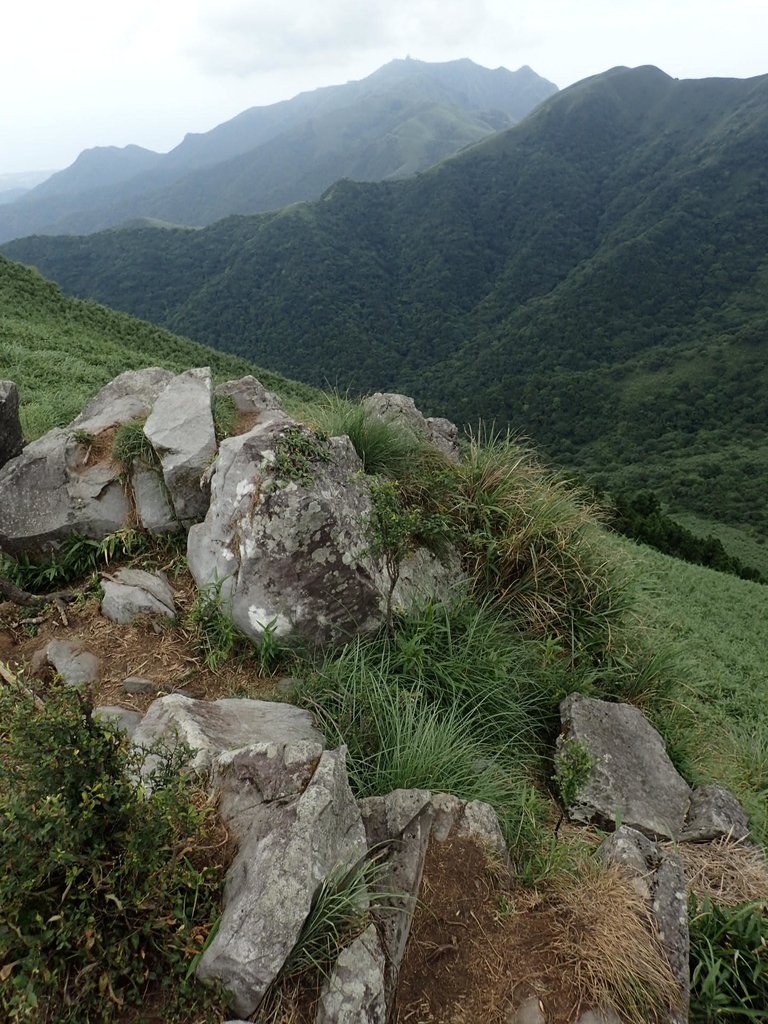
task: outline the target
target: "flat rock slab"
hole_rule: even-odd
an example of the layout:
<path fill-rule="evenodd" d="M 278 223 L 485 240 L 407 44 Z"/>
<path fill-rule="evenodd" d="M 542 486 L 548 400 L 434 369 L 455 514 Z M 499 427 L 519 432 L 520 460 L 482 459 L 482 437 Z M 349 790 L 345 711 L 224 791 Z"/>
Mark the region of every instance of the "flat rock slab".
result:
<path fill-rule="evenodd" d="M 46 657 L 48 662 L 67 685 L 72 686 L 87 685 L 95 682 L 99 679 L 101 670 L 99 658 L 75 642 L 53 640 L 49 643 L 46 649 Z"/>
<path fill-rule="evenodd" d="M 211 372 L 209 368 L 195 368 L 173 378 L 158 397 L 144 426 L 145 435 L 159 456 L 164 479 L 176 516 L 181 523 L 188 525 L 204 516 L 208 506 L 208 494 L 203 482 L 203 477 L 217 451 L 211 403 L 212 399 Z"/>
<path fill-rule="evenodd" d="M 127 624 L 140 615 L 149 615 L 175 618 L 176 610 L 173 593 L 167 580 L 162 574 L 133 569 L 121 569 L 108 576 L 101 577 L 104 595 L 101 605 L 101 613 L 107 618 L 120 624 Z"/>
<path fill-rule="evenodd" d="M 220 980 L 230 994 L 234 1011 L 244 1017 L 251 1016 L 293 949 L 322 882 L 337 871 L 347 870 L 361 861 L 367 851 L 365 831 L 347 778 L 344 749 L 323 752 L 318 745 L 302 744 L 298 750 L 286 743 L 280 751 L 253 748 L 246 779 L 241 776 L 246 763 L 218 765 L 216 776 L 224 816 L 238 839 L 238 853 L 227 875 L 223 911 L 217 933 L 202 957 L 197 970 L 199 978 Z M 265 799 L 264 793 L 287 790 L 296 794 L 279 799 Z M 303 773 L 314 767 L 308 782 L 303 782 Z"/>
<path fill-rule="evenodd" d="M 152 702 L 133 739 L 136 745 L 149 747 L 157 743 L 174 744 L 180 740 L 187 743 L 196 753 L 191 763 L 195 770 L 207 769 L 214 757 L 225 751 L 235 750 L 260 742 L 295 743 L 309 741 L 324 746 L 324 737 L 314 726 L 311 714 L 290 704 L 255 700 L 228 698 L 212 702 L 197 700 L 177 694 L 172 694 Z"/>
<path fill-rule="evenodd" d="M 575 801 L 567 810 L 570 819 L 612 828 L 617 820 L 652 837 L 677 839 L 682 831 L 691 800 L 691 789 L 672 765 L 660 736 L 639 710 L 631 705 L 612 703 L 572 694 L 563 701 L 560 706 L 562 730 L 557 749 L 562 752 L 568 742 L 577 742 L 589 755 L 591 763 L 586 781 L 579 787 Z"/>

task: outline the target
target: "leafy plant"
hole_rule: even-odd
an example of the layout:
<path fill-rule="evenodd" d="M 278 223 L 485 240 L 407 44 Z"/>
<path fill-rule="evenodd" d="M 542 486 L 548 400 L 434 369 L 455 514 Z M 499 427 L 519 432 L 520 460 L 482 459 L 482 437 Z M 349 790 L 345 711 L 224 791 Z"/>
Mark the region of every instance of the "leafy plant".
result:
<path fill-rule="evenodd" d="M 577 799 L 580 791 L 588 780 L 593 765 L 593 761 L 589 750 L 579 741 L 572 737 L 565 740 L 555 756 L 555 779 L 563 806 L 567 808 L 573 805 Z"/>
<path fill-rule="evenodd" d="M 207 669 L 215 670 L 233 657 L 239 645 L 247 640 L 222 607 L 222 580 L 200 591 L 188 613 L 187 620 L 192 629 L 193 646 L 198 654 L 202 656 Z"/>
<path fill-rule="evenodd" d="M 222 877 L 222 865 L 209 854 L 219 844 L 211 804 L 182 771 L 189 757 L 188 750 L 156 751 L 157 763 L 146 787 L 137 786 L 144 759 L 121 734 L 96 722 L 83 692 L 59 684 L 47 685 L 43 699 L 18 679 L 0 687 L 0 863 L 0 1017 L 10 1022 L 78 1024 L 84 1020 L 117 1021 L 124 1007 L 141 1004 L 149 985 L 164 991 L 169 1011 L 216 1001 L 185 978 L 186 968 L 216 916 Z"/>
<path fill-rule="evenodd" d="M 331 457 L 331 453 L 327 435 L 320 431 L 313 431 L 296 423 L 286 427 L 276 447 L 275 469 L 278 476 L 290 480 L 308 483 L 314 479 L 317 464 L 328 463 Z"/>
<path fill-rule="evenodd" d="M 77 444 L 86 447 L 90 447 L 95 441 L 94 435 L 88 431 L 81 428 L 71 430 L 70 435 Z"/>
<path fill-rule="evenodd" d="M 24 554 L 17 559 L 0 555 L 0 572 L 22 589 L 35 593 L 58 589 L 72 582 L 81 580 L 113 561 L 133 557 L 147 550 L 154 542 L 148 535 L 136 530 L 126 529 L 108 535 L 99 541 L 76 535 L 66 538 L 55 552 L 51 553 L 46 561 L 36 562 Z"/>
<path fill-rule="evenodd" d="M 228 395 L 215 394 L 212 403 L 212 411 L 216 440 L 219 442 L 232 434 L 236 426 L 238 417 L 238 410 L 234 399 Z"/>
<path fill-rule="evenodd" d="M 691 1003 L 690 1020 L 695 1024 L 707 1024 L 726 1019 L 736 1021 L 768 1021 L 768 903 L 753 902 L 732 907 L 721 906 L 705 898 L 700 902 L 692 896 L 689 909 L 691 984 Z"/>

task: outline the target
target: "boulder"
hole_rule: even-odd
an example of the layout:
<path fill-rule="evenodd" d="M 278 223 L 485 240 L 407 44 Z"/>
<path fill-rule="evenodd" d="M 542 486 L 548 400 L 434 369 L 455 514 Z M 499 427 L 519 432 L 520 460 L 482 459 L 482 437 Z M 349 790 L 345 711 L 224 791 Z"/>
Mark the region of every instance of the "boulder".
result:
<path fill-rule="evenodd" d="M 92 653 L 88 651 L 79 643 L 75 642 L 54 640 L 49 643 L 46 649 L 47 660 L 67 686 L 89 685 L 98 681 L 101 670 L 99 659 Z"/>
<path fill-rule="evenodd" d="M 458 428 L 448 420 L 443 418 L 425 418 L 416 406 L 413 399 L 407 396 L 395 393 L 376 393 L 363 400 L 363 406 L 366 411 L 387 421 L 400 422 L 414 433 L 425 438 L 453 461 L 459 460 Z"/>
<path fill-rule="evenodd" d="M 748 817 L 742 806 L 728 790 L 715 784 L 697 788 L 693 792 L 688 815 L 683 829 L 679 837 L 681 841 L 694 842 L 707 842 L 726 836 L 734 841 L 742 841 L 749 837 L 749 822 Z"/>
<path fill-rule="evenodd" d="M 681 860 L 674 852 L 667 851 L 635 829 L 623 825 L 600 845 L 596 853 L 605 863 L 617 866 L 631 879 L 637 891 L 648 907 L 657 929 L 666 958 L 678 985 L 680 1002 L 669 1018 L 672 1024 L 683 1024 L 688 1018 L 689 988 L 689 941 L 686 885 Z"/>
<path fill-rule="evenodd" d="M 129 500 L 111 464 L 84 464 L 84 448 L 68 431 L 56 428 L 24 448 L 22 454 L 8 462 L 0 471 L 0 547 L 14 555 L 27 554 L 33 557 L 41 557 L 55 550 L 65 538 L 75 535 L 99 539 L 122 528 L 129 519 L 131 509 Z"/>
<path fill-rule="evenodd" d="M 144 426 L 144 433 L 160 459 L 164 479 L 176 517 L 184 526 L 204 517 L 208 504 L 208 494 L 200 482 L 216 453 L 216 441 L 211 404 L 212 388 L 210 368 L 195 368 L 178 375 L 168 383 L 155 402 Z"/>
<path fill-rule="evenodd" d="M 188 566 L 200 590 L 216 586 L 233 621 L 247 635 L 259 641 L 269 629 L 278 637 L 310 644 L 336 642 L 383 624 L 390 581 L 383 567 L 369 555 L 368 523 L 372 512 L 370 492 L 358 457 L 346 436 L 325 441 L 276 412 L 275 418 L 256 424 L 249 432 L 223 441 L 212 471 L 210 508 L 204 522 L 189 530 Z M 452 572 L 423 550 L 414 555 L 415 572 L 407 561 L 402 568 L 403 582 L 395 589 L 394 604 L 402 606 L 446 588 Z M 289 463 L 297 446 L 305 453 L 303 463 L 294 474 Z"/>
<path fill-rule="evenodd" d="M 87 404 L 71 425 L 71 429 L 82 430 L 96 435 L 113 426 L 145 418 L 158 397 L 174 376 L 172 372 L 158 367 L 151 367 L 146 369 L 125 371 L 102 388 Z"/>
<path fill-rule="evenodd" d="M 672 765 L 660 736 L 638 709 L 630 705 L 607 702 L 572 693 L 560 705 L 562 729 L 557 748 L 563 752 L 565 743 L 576 742 L 589 754 L 590 765 L 585 781 L 579 786 L 575 801 L 567 810 L 571 820 L 596 823 L 603 827 L 613 827 L 617 820 L 652 837 L 677 838 L 682 831 L 691 798 L 691 790 Z"/>
<path fill-rule="evenodd" d="M 386 1024 L 388 1016 L 385 992 L 385 956 L 375 927 L 371 925 L 341 953 L 329 978 L 322 988 L 315 1018 L 315 1024 Z"/>
<path fill-rule="evenodd" d="M 324 752 L 318 744 L 303 743 L 296 749 L 290 745 L 255 745 L 235 757 L 225 755 L 215 766 L 214 776 L 223 819 L 238 840 L 238 852 L 226 878 L 223 910 L 218 931 L 201 958 L 197 971 L 199 978 L 219 980 L 231 995 L 234 1011 L 245 1018 L 252 1015 L 294 947 L 321 883 L 334 873 L 359 863 L 368 851 L 359 810 L 349 787 L 345 764 L 345 749 Z"/>
<path fill-rule="evenodd" d="M 16 457 L 21 453 L 23 445 L 21 426 L 19 416 L 19 401 L 17 387 L 12 381 L 0 380 L 0 468 L 11 459 Z"/>
<path fill-rule="evenodd" d="M 173 619 L 176 614 L 174 596 L 166 578 L 163 574 L 134 569 L 120 569 L 110 575 L 102 575 L 102 582 L 104 596 L 101 603 L 101 612 L 106 618 L 121 624 L 127 624 L 140 615 L 160 616 Z"/>
<path fill-rule="evenodd" d="M 232 399 L 238 412 L 251 415 L 262 415 L 266 418 L 273 413 L 278 413 L 284 415 L 280 402 L 276 395 L 266 390 L 260 382 L 253 376 L 250 375 L 220 384 L 215 389 L 216 396 L 228 397 Z"/>
<path fill-rule="evenodd" d="M 157 534 L 177 532 L 182 526 L 176 515 L 160 468 L 149 466 L 137 459 L 133 463 L 131 470 L 131 482 L 137 518 L 141 527 L 150 533 Z"/>
<path fill-rule="evenodd" d="M 218 754 L 262 742 L 295 743 L 305 741 L 324 744 L 322 734 L 315 728 L 309 712 L 286 703 L 230 698 L 213 701 L 196 700 L 179 694 L 171 694 L 152 702 L 133 738 L 135 745 L 147 748 L 159 743 L 172 745 L 180 740 L 188 744 L 195 752 L 191 767 L 199 771 L 207 769 Z M 151 771 L 156 762 L 151 757 L 147 759 L 147 772 Z"/>

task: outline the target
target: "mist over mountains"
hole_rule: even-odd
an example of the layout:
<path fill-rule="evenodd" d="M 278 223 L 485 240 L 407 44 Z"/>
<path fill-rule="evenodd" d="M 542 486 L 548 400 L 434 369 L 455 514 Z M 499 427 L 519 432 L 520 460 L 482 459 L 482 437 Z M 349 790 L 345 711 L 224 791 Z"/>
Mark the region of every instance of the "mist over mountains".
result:
<path fill-rule="evenodd" d="M 557 88 L 525 66 L 514 73 L 502 67 L 492 71 L 466 60 L 434 64 L 410 59 L 392 61 L 363 80 L 302 93 L 290 100 L 245 111 L 206 133 L 189 135 L 167 155 L 136 146 L 95 148 L 0 212 L 0 241 L 34 233 L 88 233 L 142 217 L 186 225 L 203 225 L 234 213 L 252 213 L 319 196 L 330 184 L 344 176 L 366 181 L 402 177 L 426 168 L 497 131 L 516 123 Z"/>

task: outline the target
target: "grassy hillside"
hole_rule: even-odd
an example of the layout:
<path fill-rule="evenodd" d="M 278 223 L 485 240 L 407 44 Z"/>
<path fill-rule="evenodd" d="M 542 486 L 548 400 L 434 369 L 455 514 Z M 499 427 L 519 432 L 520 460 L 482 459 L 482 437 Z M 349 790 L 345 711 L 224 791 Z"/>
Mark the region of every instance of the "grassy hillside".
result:
<path fill-rule="evenodd" d="M 64 297 L 57 287 L 37 273 L 0 257 L 0 373 L 4 379 L 12 379 L 19 387 L 25 436 L 30 440 L 55 425 L 63 425 L 72 420 L 89 397 L 120 372 L 153 364 L 179 371 L 198 365 L 210 365 L 217 379 L 229 379 L 251 373 L 288 401 L 313 397 L 312 390 L 240 359 L 183 339 L 157 327 L 91 303 Z"/>
<path fill-rule="evenodd" d="M 768 522 L 761 481 L 768 475 L 768 361 L 766 357 L 768 189 L 768 79 L 676 81 L 654 68 L 618 69 L 578 84 L 549 99 L 520 125 L 409 181 L 366 185 L 340 181 L 316 205 L 298 204 L 272 215 L 224 220 L 204 230 L 110 232 L 90 238 L 27 239 L 5 250 L 39 267 L 73 293 L 98 299 L 229 350 L 262 359 L 293 378 L 365 389 L 394 389 L 412 393 L 427 410 L 473 424 L 479 417 L 526 432 L 558 462 L 578 468 L 606 488 L 657 489 L 673 507 L 765 536 Z"/>

